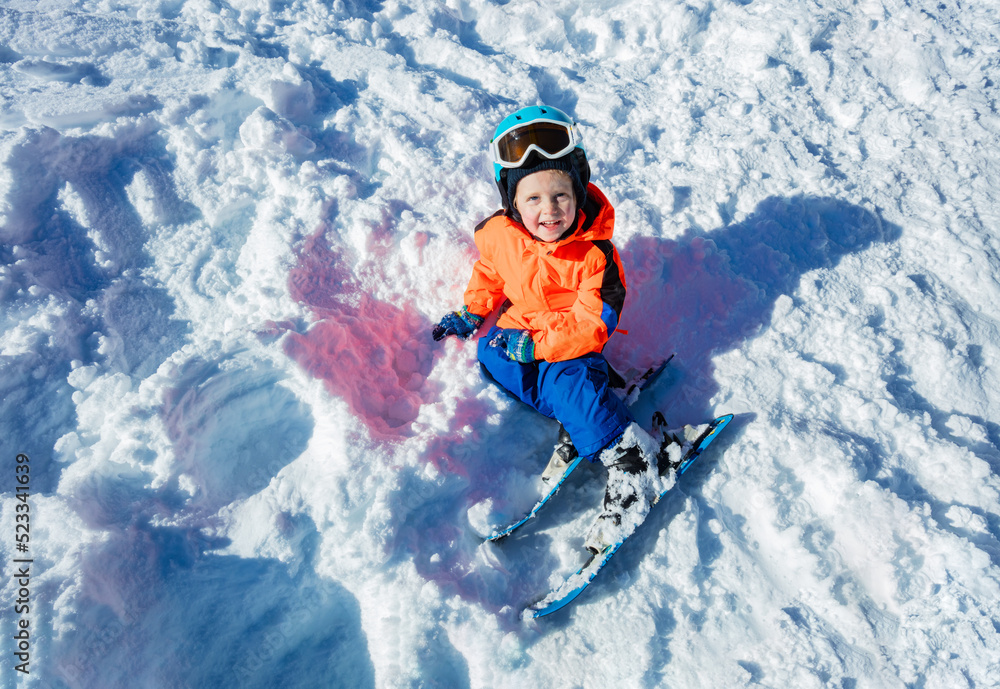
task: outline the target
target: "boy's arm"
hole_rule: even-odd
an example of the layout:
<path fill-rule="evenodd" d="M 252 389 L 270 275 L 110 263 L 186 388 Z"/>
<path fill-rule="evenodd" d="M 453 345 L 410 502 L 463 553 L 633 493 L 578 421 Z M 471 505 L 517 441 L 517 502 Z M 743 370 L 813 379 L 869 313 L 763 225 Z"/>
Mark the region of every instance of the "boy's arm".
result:
<path fill-rule="evenodd" d="M 492 265 L 486 258 L 481 258 L 474 264 L 473 272 L 464 296 L 464 302 L 469 312 L 485 318 L 505 300 L 504 289 L 504 282 Z"/>

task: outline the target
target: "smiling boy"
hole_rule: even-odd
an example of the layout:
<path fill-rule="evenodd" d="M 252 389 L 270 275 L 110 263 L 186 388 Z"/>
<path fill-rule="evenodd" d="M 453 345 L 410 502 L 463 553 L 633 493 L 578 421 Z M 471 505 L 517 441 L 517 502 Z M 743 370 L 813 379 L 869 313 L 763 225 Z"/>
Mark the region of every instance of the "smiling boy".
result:
<path fill-rule="evenodd" d="M 533 236 L 542 242 L 554 242 L 570 229 L 576 217 L 576 198 L 571 177 L 568 173 L 560 170 L 542 170 L 524 178 L 517 186 L 514 208 L 520 213 L 524 227 Z"/>
<path fill-rule="evenodd" d="M 614 228 L 614 209 L 603 193 L 590 182 L 590 166 L 572 120 L 560 110 L 543 105 L 520 109 L 500 122 L 491 143 L 495 178 L 504 208 L 476 227 L 474 239 L 480 254 L 464 297 L 463 309 L 446 315 L 432 333 L 437 341 L 450 334 L 468 339 L 495 309 L 502 311 L 495 326 L 478 343 L 478 357 L 487 375 L 518 399 L 561 423 L 569 437 L 553 456 L 545 475 L 558 473 L 559 457 L 578 454 L 609 468 L 603 510 L 584 539 L 587 548 L 598 553 L 632 531 L 644 518 L 661 483 L 656 466 L 661 443 L 641 429 L 611 387 L 609 366 L 601 351 L 617 328 L 627 289 L 620 257 L 611 240 Z"/>

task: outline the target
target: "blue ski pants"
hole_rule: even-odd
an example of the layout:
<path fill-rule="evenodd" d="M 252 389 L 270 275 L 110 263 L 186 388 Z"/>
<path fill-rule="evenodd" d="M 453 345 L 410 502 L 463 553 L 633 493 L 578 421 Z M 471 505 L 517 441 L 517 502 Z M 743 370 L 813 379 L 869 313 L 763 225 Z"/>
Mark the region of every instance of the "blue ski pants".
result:
<path fill-rule="evenodd" d="M 522 363 L 510 360 L 502 349 L 488 345 L 497 329 L 495 325 L 478 343 L 478 357 L 483 368 L 490 378 L 516 398 L 548 417 L 558 420 L 569 434 L 577 451 L 583 457 L 594 461 L 598 453 L 619 437 L 633 418 L 622 401 L 611 389 L 607 361 L 601 353 L 593 353 L 567 361 Z"/>

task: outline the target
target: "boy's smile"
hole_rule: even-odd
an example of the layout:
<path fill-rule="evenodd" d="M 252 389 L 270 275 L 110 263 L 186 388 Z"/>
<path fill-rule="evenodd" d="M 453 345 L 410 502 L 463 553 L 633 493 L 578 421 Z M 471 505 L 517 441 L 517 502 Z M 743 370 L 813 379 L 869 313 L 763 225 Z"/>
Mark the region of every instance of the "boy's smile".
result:
<path fill-rule="evenodd" d="M 570 175 L 560 170 L 543 170 L 524 177 L 517 185 L 514 206 L 520 214 L 525 228 L 534 236 L 543 242 L 551 242 L 560 238 L 574 225 L 576 218 L 576 199 Z"/>

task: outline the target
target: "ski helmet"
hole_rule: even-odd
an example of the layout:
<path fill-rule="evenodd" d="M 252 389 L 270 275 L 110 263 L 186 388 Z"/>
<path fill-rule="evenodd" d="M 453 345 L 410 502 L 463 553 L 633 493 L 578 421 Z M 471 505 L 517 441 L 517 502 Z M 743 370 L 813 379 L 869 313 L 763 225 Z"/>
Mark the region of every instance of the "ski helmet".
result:
<path fill-rule="evenodd" d="M 495 177 L 505 213 L 519 220 L 519 215 L 513 207 L 513 195 L 518 181 L 529 174 L 546 169 L 560 169 L 569 172 L 575 183 L 578 209 L 583 206 L 590 177 L 590 166 L 575 123 L 567 114 L 557 108 L 542 105 L 522 108 L 503 119 L 496 129 L 490 143 Z"/>

